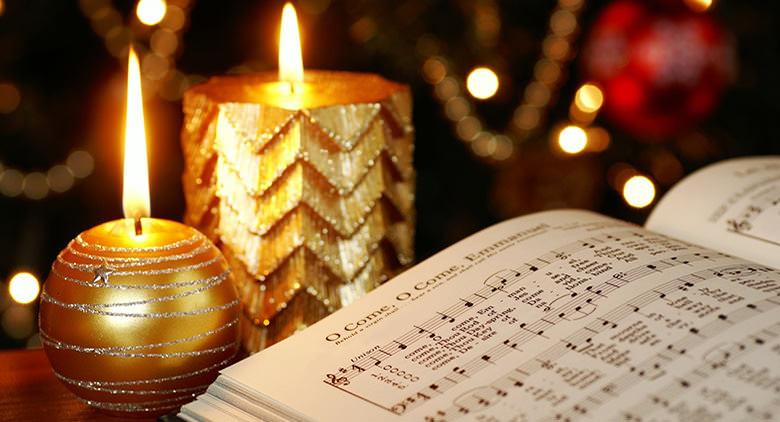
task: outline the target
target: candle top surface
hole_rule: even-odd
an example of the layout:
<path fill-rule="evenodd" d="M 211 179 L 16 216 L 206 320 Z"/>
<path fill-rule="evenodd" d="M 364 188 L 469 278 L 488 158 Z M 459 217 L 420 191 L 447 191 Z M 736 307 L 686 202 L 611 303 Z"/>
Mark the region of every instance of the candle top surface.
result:
<path fill-rule="evenodd" d="M 149 251 L 166 247 L 202 237 L 201 233 L 193 228 L 174 221 L 152 218 L 142 218 L 141 221 L 143 234 L 135 236 L 135 220 L 126 218 L 107 222 L 94 227 L 80 234 L 80 238 L 87 243 L 106 248 L 120 248 L 135 249 L 139 252 Z M 129 252 L 116 250 L 116 252 Z"/>
<path fill-rule="evenodd" d="M 307 109 L 358 103 L 373 103 L 383 101 L 395 93 L 408 91 L 408 86 L 390 81 L 376 74 L 333 71 L 306 70 L 303 84 L 294 86 L 292 92 L 290 83 L 278 81 L 277 72 L 269 72 L 243 75 L 214 77 L 205 83 L 191 88 L 188 92 L 206 95 L 216 102 L 256 103 L 286 109 Z"/>

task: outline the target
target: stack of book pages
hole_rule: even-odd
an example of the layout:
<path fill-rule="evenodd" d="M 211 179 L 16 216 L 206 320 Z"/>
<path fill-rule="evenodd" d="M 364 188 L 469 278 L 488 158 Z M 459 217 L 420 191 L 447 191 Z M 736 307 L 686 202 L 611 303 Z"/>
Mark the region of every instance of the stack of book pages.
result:
<path fill-rule="evenodd" d="M 454 245 L 409 270 L 350 305 L 297 334 L 226 369 L 204 395 L 182 407 L 179 416 L 186 420 L 350 421 L 415 420 L 437 421 L 614 420 L 780 420 L 780 156 L 727 161 L 697 172 L 680 183 L 659 203 L 644 228 L 587 211 L 563 210 L 527 215 L 495 225 Z"/>

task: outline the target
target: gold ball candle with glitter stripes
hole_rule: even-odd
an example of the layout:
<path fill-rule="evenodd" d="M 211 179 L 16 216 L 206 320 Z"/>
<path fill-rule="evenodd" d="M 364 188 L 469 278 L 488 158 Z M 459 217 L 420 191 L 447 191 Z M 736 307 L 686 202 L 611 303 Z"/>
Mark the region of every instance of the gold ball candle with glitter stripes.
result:
<path fill-rule="evenodd" d="M 42 291 L 39 321 L 42 343 L 56 376 L 86 404 L 113 414 L 151 416 L 171 412 L 203 392 L 216 377 L 219 370 L 233 361 L 238 349 L 238 319 L 240 306 L 227 262 L 219 250 L 201 232 L 177 222 L 149 218 L 150 207 L 145 130 L 138 59 L 132 49 L 129 54 L 127 110 L 125 132 L 123 206 L 126 218 L 101 224 L 78 235 L 56 258 Z"/>
<path fill-rule="evenodd" d="M 127 236 L 134 231 L 134 220 L 126 219 L 105 223 L 80 234 L 57 256 L 41 295 L 40 333 L 45 350 L 57 377 L 84 402 L 96 408 L 115 413 L 159 414 L 168 412 L 186 403 L 205 390 L 220 369 L 230 363 L 236 354 L 239 305 L 227 263 L 217 248 L 204 236 L 190 227 L 171 221 L 143 218 L 143 235 Z"/>

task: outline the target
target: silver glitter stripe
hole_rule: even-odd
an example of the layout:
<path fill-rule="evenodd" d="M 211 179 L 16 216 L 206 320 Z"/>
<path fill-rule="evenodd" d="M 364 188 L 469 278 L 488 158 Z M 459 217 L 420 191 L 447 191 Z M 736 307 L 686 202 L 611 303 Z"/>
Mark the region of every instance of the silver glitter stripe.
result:
<path fill-rule="evenodd" d="M 80 304 L 86 306 L 94 309 L 132 306 L 149 304 L 173 301 L 181 298 L 197 294 L 210 289 L 221 284 L 231 272 L 228 270 L 215 277 L 209 282 L 202 286 L 195 289 L 174 294 L 150 299 L 127 302 L 106 303 L 96 304 Z M 49 295 L 45 284 L 41 295 Z"/>
<path fill-rule="evenodd" d="M 41 296 L 41 300 L 67 309 L 71 309 L 102 316 L 141 318 L 171 318 L 178 317 L 199 315 L 227 309 L 239 304 L 239 299 L 221 305 L 187 311 L 165 312 L 139 313 L 128 313 L 105 311 L 93 308 L 92 305 L 64 303 L 50 296 L 44 291 Z"/>
<path fill-rule="evenodd" d="M 122 271 L 115 271 L 111 273 L 111 278 L 125 276 L 136 276 L 141 275 L 148 276 L 161 275 L 200 269 L 208 266 L 220 260 L 220 256 L 218 255 L 210 259 L 209 260 L 186 266 L 157 269 Z M 103 265 L 71 263 L 58 255 L 57 257 L 57 261 L 70 268 L 85 272 L 93 272 Z"/>
<path fill-rule="evenodd" d="M 137 266 L 143 266 L 157 264 L 165 262 L 178 261 L 191 258 L 211 250 L 211 245 L 207 244 L 203 244 L 190 251 L 178 254 L 144 258 L 142 257 L 110 257 L 85 253 L 73 248 L 66 248 L 60 255 L 66 252 L 71 253 L 77 256 L 98 262 L 97 266 L 108 264 L 112 268 L 123 268 Z M 77 265 L 86 266 L 91 264 L 79 264 L 67 262 L 61 260 L 68 265 Z M 58 254 L 58 260 L 62 259 Z"/>
<path fill-rule="evenodd" d="M 56 344 L 59 349 L 70 350 L 86 353 L 103 354 L 108 352 L 141 350 L 176 345 L 202 339 L 222 331 L 236 324 L 239 318 L 233 320 L 214 329 L 188 337 L 165 342 L 140 345 L 107 347 L 86 347 L 63 342 L 52 337 L 42 330 L 40 330 L 41 341 L 48 344 Z"/>
<path fill-rule="evenodd" d="M 192 236 L 192 237 L 167 244 L 158 246 L 136 247 L 123 247 L 107 246 L 98 244 L 90 243 L 84 240 L 80 233 L 75 239 L 78 245 L 88 249 L 92 249 L 104 252 L 113 252 L 126 253 L 130 252 L 134 253 L 143 252 L 156 252 L 165 251 L 182 247 L 195 243 L 200 240 L 206 237 L 199 233 L 199 232 Z"/>
<path fill-rule="evenodd" d="M 191 400 L 197 396 L 196 392 L 183 395 L 183 396 L 160 400 L 144 402 L 129 403 L 117 402 L 102 402 L 84 399 L 77 397 L 81 402 L 93 407 L 106 410 L 132 412 L 154 412 L 167 409 L 172 409 L 179 407 L 179 403 Z"/>
<path fill-rule="evenodd" d="M 230 357 L 222 361 L 204 368 L 189 372 L 173 376 L 153 378 L 141 380 L 121 381 L 86 381 L 73 379 L 61 374 L 54 370 L 55 375 L 61 380 L 66 383 L 86 388 L 93 387 L 103 387 L 135 385 L 142 385 L 155 384 L 189 378 L 203 374 L 222 367 L 230 363 L 235 358 L 238 353 L 238 348 Z"/>
<path fill-rule="evenodd" d="M 88 287 L 117 289 L 121 290 L 138 289 L 148 289 L 152 290 L 159 289 L 165 289 L 183 287 L 209 283 L 215 279 L 223 276 L 222 274 L 202 279 L 180 282 L 153 284 L 120 284 L 113 281 L 108 284 L 82 280 L 66 276 L 60 273 L 56 268 L 52 267 L 51 272 L 66 281 L 76 284 Z"/>
<path fill-rule="evenodd" d="M 79 387 L 93 391 L 105 392 L 111 394 L 141 395 L 142 396 L 176 394 L 183 394 L 201 391 L 207 388 L 210 384 L 203 384 L 192 387 L 162 390 L 144 390 L 122 389 L 114 389 L 92 386 L 81 386 Z"/>
<path fill-rule="evenodd" d="M 233 348 L 237 348 L 237 343 L 234 342 L 213 348 L 182 352 L 160 353 L 140 353 L 118 352 L 113 352 L 109 351 L 105 352 L 95 353 L 100 355 L 107 356 L 129 358 L 165 358 L 184 357 L 199 356 L 209 354 L 214 354 Z M 55 340 L 45 342 L 49 346 L 58 349 L 69 350 L 74 350 L 66 347 L 71 345 L 62 346 L 59 342 Z M 87 353 L 94 353 L 92 352 L 84 352 Z"/>

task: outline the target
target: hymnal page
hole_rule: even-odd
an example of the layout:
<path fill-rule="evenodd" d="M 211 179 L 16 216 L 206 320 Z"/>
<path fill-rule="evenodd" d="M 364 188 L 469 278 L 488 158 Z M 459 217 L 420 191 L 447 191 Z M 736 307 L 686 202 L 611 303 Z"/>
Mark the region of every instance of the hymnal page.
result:
<path fill-rule="evenodd" d="M 638 227 L 584 211 L 552 211 L 514 219 L 490 228 L 460 242 L 393 279 L 359 301 L 286 340 L 224 370 L 207 395 L 182 409 L 182 416 L 241 419 L 342 421 L 457 420 L 504 421 L 593 419 L 660 420 L 732 420 L 780 417 L 780 274 L 769 268 L 650 232 Z"/>
<path fill-rule="evenodd" d="M 649 218 L 646 227 L 651 230 L 695 243 L 780 269 L 780 156 L 735 159 L 726 161 L 704 168 L 681 181 L 662 199 Z"/>

